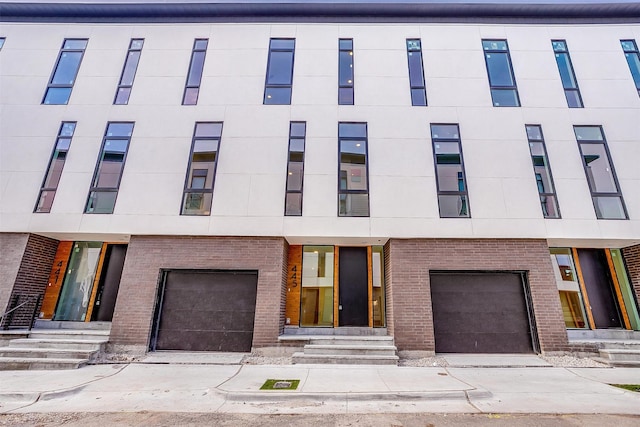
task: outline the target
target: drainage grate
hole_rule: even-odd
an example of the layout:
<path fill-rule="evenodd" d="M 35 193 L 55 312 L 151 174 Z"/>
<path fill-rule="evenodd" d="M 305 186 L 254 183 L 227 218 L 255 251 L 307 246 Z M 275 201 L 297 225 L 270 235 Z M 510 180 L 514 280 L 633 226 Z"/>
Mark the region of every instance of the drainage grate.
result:
<path fill-rule="evenodd" d="M 260 388 L 260 390 L 296 390 L 299 384 L 300 380 L 296 379 L 289 379 L 285 380 L 279 379 L 267 379 L 264 384 Z"/>

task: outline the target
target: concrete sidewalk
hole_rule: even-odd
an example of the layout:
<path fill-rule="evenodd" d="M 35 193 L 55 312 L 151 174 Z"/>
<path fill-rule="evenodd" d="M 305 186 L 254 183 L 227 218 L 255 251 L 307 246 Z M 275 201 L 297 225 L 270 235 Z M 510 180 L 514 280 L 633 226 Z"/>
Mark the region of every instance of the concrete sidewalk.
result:
<path fill-rule="evenodd" d="M 503 368 L 499 367 L 417 367 L 318 365 L 239 365 L 233 357 L 222 357 L 219 364 L 203 361 L 199 364 L 177 363 L 138 363 L 111 365 L 95 365 L 67 371 L 0 371 L 0 413 L 57 412 L 137 412 L 141 411 L 285 414 L 357 413 L 477 413 L 640 414 L 640 394 L 613 387 L 607 384 L 640 384 L 640 368 L 561 368 L 544 366 Z M 301 380 L 296 391 L 259 390 L 267 379 Z"/>

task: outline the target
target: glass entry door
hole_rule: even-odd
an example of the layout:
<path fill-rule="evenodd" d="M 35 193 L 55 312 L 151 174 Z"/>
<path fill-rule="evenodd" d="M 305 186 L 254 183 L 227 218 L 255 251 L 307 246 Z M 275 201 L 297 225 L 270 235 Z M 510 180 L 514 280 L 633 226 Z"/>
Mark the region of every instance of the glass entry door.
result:
<path fill-rule="evenodd" d="M 97 265 L 100 257 L 100 253 L 102 246 L 102 242 L 75 242 L 72 251 L 71 259 L 69 263 L 53 320 L 60 321 L 85 321 L 93 287 Z"/>

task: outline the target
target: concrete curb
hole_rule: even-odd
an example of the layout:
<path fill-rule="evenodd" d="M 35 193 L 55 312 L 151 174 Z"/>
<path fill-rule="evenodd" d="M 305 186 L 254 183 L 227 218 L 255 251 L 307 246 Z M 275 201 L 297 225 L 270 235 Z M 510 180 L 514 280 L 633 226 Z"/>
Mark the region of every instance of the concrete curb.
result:
<path fill-rule="evenodd" d="M 493 396 L 491 392 L 484 390 L 468 390 L 446 391 L 422 392 L 375 392 L 371 393 L 349 392 L 340 392 L 334 393 L 328 392 L 310 393 L 293 391 L 289 392 L 228 392 L 221 390 L 218 391 L 225 396 L 228 401 L 240 402 L 255 401 L 259 402 L 305 400 L 328 401 L 383 401 L 406 402 L 414 402 L 418 400 L 468 400 L 469 396 L 475 399 L 487 399 Z"/>
<path fill-rule="evenodd" d="M 4 403 L 24 403 L 28 404 L 37 401 L 41 394 L 40 392 L 0 392 L 0 405 Z"/>

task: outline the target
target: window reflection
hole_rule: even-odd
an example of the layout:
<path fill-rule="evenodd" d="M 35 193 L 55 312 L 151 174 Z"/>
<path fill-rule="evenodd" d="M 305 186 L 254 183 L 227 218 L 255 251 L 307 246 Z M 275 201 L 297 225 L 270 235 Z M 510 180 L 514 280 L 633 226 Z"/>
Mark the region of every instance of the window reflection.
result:
<path fill-rule="evenodd" d="M 301 315 L 300 325 L 308 327 L 318 326 L 333 327 L 333 316 L 334 298 L 333 294 L 334 284 L 334 246 L 304 246 L 303 251 L 302 272 Z"/>
<path fill-rule="evenodd" d="M 575 268 L 571 249 L 567 248 L 551 248 L 550 250 L 553 267 L 562 308 L 564 321 L 567 328 L 587 328 L 588 326 L 580 287 Z"/>

